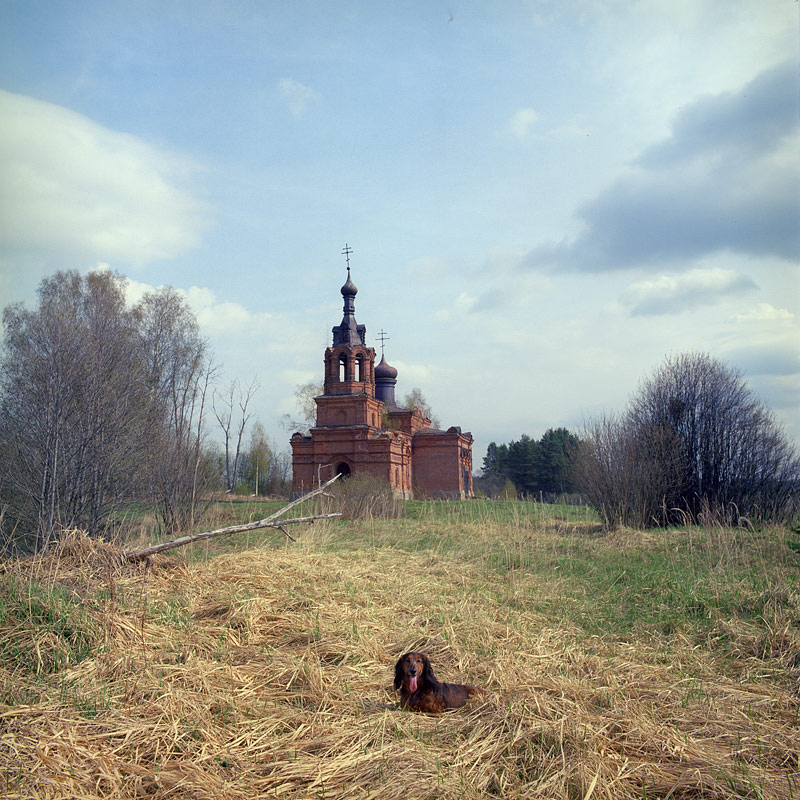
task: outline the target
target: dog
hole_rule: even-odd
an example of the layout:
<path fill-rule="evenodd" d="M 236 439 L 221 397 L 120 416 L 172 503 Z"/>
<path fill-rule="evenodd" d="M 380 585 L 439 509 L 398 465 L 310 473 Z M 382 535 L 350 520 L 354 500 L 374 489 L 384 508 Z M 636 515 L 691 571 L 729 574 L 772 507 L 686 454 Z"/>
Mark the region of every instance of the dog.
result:
<path fill-rule="evenodd" d="M 395 667 L 394 689 L 400 691 L 402 706 L 411 710 L 429 713 L 440 713 L 446 710 L 462 707 L 474 695 L 482 694 L 484 691 L 475 686 L 440 682 L 435 677 L 429 660 L 426 654 L 412 651 L 401 656 Z"/>

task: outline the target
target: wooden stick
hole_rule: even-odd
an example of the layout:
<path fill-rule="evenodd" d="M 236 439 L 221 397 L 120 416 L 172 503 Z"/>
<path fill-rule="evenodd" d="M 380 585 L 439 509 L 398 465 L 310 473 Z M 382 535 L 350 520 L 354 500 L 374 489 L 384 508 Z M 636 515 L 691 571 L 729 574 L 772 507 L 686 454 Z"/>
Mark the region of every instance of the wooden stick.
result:
<path fill-rule="evenodd" d="M 282 527 L 283 525 L 299 523 L 322 519 L 327 519 L 342 516 L 340 512 L 283 520 L 279 523 L 275 521 L 288 510 L 311 497 L 324 492 L 327 487 L 341 476 L 336 475 L 325 484 L 293 501 L 266 518 L 254 522 L 188 535 L 166 542 L 135 551 L 126 551 L 123 555 L 125 560 L 132 561 L 143 560 L 156 553 L 183 546 L 192 542 L 235 533 L 268 527 L 278 528 L 282 530 L 287 537 L 295 541 Z"/>

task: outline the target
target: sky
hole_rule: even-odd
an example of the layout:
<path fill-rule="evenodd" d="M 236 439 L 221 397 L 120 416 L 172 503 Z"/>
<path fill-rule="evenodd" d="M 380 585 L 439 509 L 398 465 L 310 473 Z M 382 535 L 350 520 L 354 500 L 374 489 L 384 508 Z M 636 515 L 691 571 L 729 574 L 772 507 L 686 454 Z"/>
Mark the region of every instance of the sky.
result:
<path fill-rule="evenodd" d="M 191 0 L 0 0 L 0 307 L 16 301 L 34 307 L 39 281 L 60 269 L 111 269 L 128 277 L 131 303 L 154 287 L 170 286 L 184 293 L 218 362 L 220 391 L 232 380 L 260 384 L 251 407 L 279 450 L 289 448 L 283 414 L 296 414 L 296 386 L 322 380 L 323 354 L 342 315 L 343 247 L 350 245 L 357 318 L 380 357 L 379 331 L 387 331 L 386 358 L 398 371 L 397 397 L 420 387 L 442 425 L 473 432 L 476 472 L 489 442 L 506 442 L 561 426 L 577 431 L 594 415 L 621 410 L 646 377 L 668 357 L 687 351 L 709 353 L 739 371 L 792 437 L 800 442 L 800 3 L 792 0 L 416 0 L 389 4 L 367 0 Z"/>

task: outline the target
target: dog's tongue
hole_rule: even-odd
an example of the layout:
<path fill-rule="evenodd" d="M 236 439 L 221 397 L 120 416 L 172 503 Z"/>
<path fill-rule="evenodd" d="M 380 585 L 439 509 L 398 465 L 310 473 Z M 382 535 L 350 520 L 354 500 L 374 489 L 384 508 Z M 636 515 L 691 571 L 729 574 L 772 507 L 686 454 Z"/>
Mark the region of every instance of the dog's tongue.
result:
<path fill-rule="evenodd" d="M 416 691 L 417 691 L 417 676 L 411 676 L 409 679 L 409 689 L 412 693 Z"/>

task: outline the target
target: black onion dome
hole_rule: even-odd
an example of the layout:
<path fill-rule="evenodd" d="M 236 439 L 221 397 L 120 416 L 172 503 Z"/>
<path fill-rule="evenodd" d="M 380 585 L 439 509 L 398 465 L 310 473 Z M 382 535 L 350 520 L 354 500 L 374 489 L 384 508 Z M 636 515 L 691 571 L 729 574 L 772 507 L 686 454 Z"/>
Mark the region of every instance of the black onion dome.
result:
<path fill-rule="evenodd" d="M 386 362 L 384 355 L 379 363 L 375 368 L 375 376 L 376 380 L 381 378 L 394 379 L 398 376 L 398 371 Z"/>
<path fill-rule="evenodd" d="M 341 288 L 341 294 L 344 296 L 353 296 L 353 297 L 357 294 L 358 290 L 354 283 L 352 281 L 350 277 L 350 271 L 348 267 L 348 275 L 347 280 Z"/>

